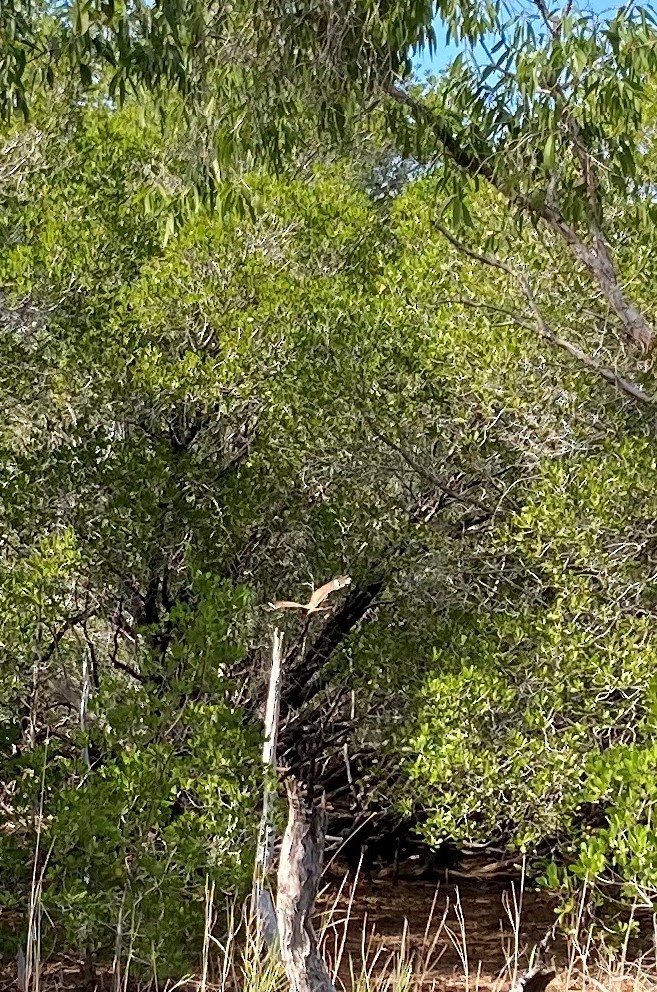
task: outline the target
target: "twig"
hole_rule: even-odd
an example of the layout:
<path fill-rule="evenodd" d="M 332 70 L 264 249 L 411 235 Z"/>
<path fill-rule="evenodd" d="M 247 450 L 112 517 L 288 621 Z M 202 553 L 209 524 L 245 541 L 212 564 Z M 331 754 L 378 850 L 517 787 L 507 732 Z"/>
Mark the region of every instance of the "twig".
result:
<path fill-rule="evenodd" d="M 437 113 L 396 84 L 389 84 L 384 91 L 397 102 L 410 110 L 416 122 L 421 122 L 431 128 L 442 148 L 452 161 L 472 177 L 483 177 L 509 200 L 531 216 L 542 220 L 565 241 L 576 261 L 582 265 L 599 288 L 621 323 L 629 339 L 646 351 L 650 350 L 654 343 L 654 330 L 646 318 L 624 295 L 609 248 L 599 226 L 595 209 L 590 219 L 596 248 L 591 248 L 585 243 L 554 202 L 547 196 L 544 201 L 531 199 L 509 183 L 495 166 L 495 154 L 492 150 L 488 156 L 484 156 L 463 144 Z M 570 124 L 569 133 L 575 153 L 582 163 L 582 149 L 590 166 L 590 154 L 583 146 L 577 126 Z M 592 192 L 595 176 L 589 167 L 584 173 L 588 192 Z"/>
<path fill-rule="evenodd" d="M 512 277 L 517 283 L 534 314 L 536 322 L 535 327 L 516 314 L 513 318 L 522 326 L 537 330 L 545 340 L 568 353 L 606 381 L 640 403 L 651 406 L 655 406 L 655 399 L 636 384 L 620 375 L 613 369 L 603 366 L 576 345 L 556 334 L 547 322 L 537 302 L 531 286 L 524 276 L 507 263 L 488 253 L 479 253 L 456 238 L 444 225 L 436 221 L 436 227 L 457 250 L 476 261 L 504 272 Z"/>

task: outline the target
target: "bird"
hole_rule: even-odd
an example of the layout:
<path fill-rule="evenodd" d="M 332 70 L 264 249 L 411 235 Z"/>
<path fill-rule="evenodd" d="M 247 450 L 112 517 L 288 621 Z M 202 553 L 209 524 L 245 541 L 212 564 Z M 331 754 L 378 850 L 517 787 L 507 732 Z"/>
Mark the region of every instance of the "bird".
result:
<path fill-rule="evenodd" d="M 542 966 L 538 965 L 523 973 L 512 988 L 510 992 L 544 992 L 547 987 L 556 976 L 556 971 L 553 969 L 547 970 Z"/>
<path fill-rule="evenodd" d="M 348 586 L 351 582 L 351 577 L 346 575 L 337 577 L 314 590 L 308 602 L 304 604 L 294 601 L 278 601 L 272 604 L 272 609 L 282 609 L 293 608 L 304 610 L 308 615 L 317 612 L 331 608 L 322 605 L 329 595 L 333 592 Z"/>

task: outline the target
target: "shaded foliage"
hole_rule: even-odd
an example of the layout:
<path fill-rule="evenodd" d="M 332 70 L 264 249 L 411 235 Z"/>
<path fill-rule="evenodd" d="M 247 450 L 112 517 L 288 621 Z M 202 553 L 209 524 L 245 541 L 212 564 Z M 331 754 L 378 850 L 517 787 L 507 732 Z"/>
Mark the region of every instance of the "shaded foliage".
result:
<path fill-rule="evenodd" d="M 16 882 L 2 899 L 20 910 L 28 903 L 34 849 L 51 933 L 61 946 L 111 953 L 119 917 L 131 920 L 140 962 L 179 972 L 202 932 L 206 880 L 240 895 L 249 883 L 260 790 L 259 727 L 273 617 L 265 605 L 346 572 L 354 581 L 329 612 L 304 623 L 289 615 L 280 761 L 328 791 L 333 822 L 365 818 L 373 807 L 420 824 L 429 841 L 490 839 L 558 858 L 544 873 L 551 886 L 612 881 L 652 899 L 655 888 L 654 799 L 645 778 L 654 750 L 654 409 L 618 385 L 619 375 L 650 391 L 650 371 L 616 333 L 620 319 L 551 223 L 509 224 L 509 190 L 495 180 L 483 188 L 467 173 L 445 228 L 445 172 L 427 157 L 421 175 L 384 151 L 301 168 L 300 177 L 282 180 L 254 170 L 247 178 L 256 212 L 221 216 L 200 208 L 176 231 L 148 203 L 164 173 L 172 199 L 186 186 L 178 136 L 154 126 L 149 107 L 69 104 L 67 93 L 40 95 L 30 125 L 11 124 L 4 136 L 8 166 L 0 225 L 2 454 L 0 591 L 2 808 L 0 859 Z M 604 237 L 614 248 L 619 279 L 651 313 L 651 215 L 610 183 Z M 651 145 L 646 145 L 642 183 L 652 181 Z M 408 177 L 383 192 L 381 172 Z"/>

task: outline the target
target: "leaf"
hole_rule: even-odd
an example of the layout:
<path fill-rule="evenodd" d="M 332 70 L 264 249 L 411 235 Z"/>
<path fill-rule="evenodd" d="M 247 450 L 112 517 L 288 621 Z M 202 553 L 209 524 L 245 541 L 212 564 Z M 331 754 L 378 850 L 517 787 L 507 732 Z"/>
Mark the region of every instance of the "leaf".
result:
<path fill-rule="evenodd" d="M 73 12 L 73 23 L 75 32 L 80 35 L 85 35 L 89 29 L 89 11 L 88 4 L 79 2 L 75 4 Z"/>

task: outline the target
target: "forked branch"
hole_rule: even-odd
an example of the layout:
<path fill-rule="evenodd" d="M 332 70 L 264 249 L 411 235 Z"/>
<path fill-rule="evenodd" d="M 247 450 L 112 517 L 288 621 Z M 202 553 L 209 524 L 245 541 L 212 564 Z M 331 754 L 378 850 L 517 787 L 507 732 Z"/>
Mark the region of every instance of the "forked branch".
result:
<path fill-rule="evenodd" d="M 542 338 L 555 347 L 565 351 L 597 375 L 632 399 L 646 405 L 655 406 L 655 399 L 638 385 L 620 375 L 613 369 L 602 365 L 576 345 L 556 334 L 546 320 L 537 302 L 533 291 L 527 279 L 509 264 L 489 253 L 480 253 L 463 243 L 439 222 L 435 222 L 437 227 L 446 239 L 460 252 L 478 262 L 505 272 L 515 280 L 533 313 L 535 318 L 535 326 L 516 313 L 511 316 L 520 325 L 537 331 Z"/>
<path fill-rule="evenodd" d="M 594 214 L 590 219 L 595 242 L 594 247 L 589 247 L 563 215 L 557 206 L 548 199 L 532 198 L 510 187 L 507 180 L 495 166 L 494 155 L 484 156 L 464 144 L 437 114 L 398 85 L 391 84 L 386 87 L 386 93 L 401 105 L 405 106 L 416 121 L 430 128 L 448 158 L 471 176 L 485 178 L 509 200 L 531 216 L 544 221 L 566 243 L 577 262 L 581 264 L 598 286 L 610 307 L 616 315 L 627 337 L 645 351 L 649 351 L 654 343 L 655 331 L 651 324 L 636 306 L 624 296 L 611 251 Z M 576 142 L 577 135 L 571 134 L 575 153 L 581 156 L 581 149 Z M 593 179 L 589 174 L 589 186 Z"/>

